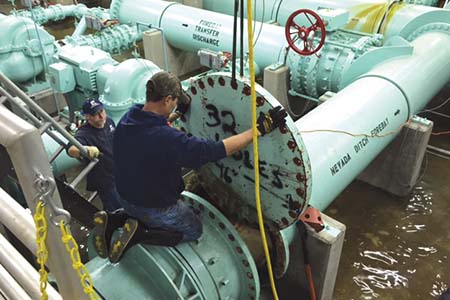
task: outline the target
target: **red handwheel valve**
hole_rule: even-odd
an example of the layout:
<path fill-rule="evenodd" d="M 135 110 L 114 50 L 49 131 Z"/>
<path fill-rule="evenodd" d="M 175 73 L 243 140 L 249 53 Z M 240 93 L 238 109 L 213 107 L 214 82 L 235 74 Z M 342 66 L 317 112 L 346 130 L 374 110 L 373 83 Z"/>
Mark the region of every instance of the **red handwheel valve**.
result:
<path fill-rule="evenodd" d="M 324 44 L 326 35 L 325 24 L 319 15 L 314 11 L 307 9 L 300 9 L 291 14 L 288 19 L 285 26 L 285 36 L 290 47 L 298 54 L 308 56 L 314 54 L 320 50 Z M 294 19 L 298 16 L 299 18 L 304 17 L 301 21 L 307 25 L 298 25 Z M 302 41 L 301 44 L 296 45 L 297 41 Z M 319 38 L 319 32 L 320 34 L 320 41 Z"/>

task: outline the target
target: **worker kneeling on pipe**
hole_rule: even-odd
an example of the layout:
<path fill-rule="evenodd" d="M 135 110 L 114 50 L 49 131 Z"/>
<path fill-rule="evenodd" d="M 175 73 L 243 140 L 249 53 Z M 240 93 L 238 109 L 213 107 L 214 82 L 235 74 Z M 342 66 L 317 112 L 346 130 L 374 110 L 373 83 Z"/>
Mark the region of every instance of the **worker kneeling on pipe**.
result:
<path fill-rule="evenodd" d="M 253 139 L 252 128 L 220 141 L 216 141 L 190 136 L 183 132 L 169 126 L 168 123 L 185 114 L 190 108 L 190 97 L 183 92 L 179 79 L 173 74 L 163 71 L 154 75 L 146 84 L 146 104 L 133 106 L 122 118 L 116 128 L 113 146 L 115 174 L 117 189 L 121 197 L 120 202 L 126 214 L 132 217 L 134 221 L 129 219 L 125 224 L 123 232 L 115 243 L 109 256 L 111 261 L 115 262 L 119 260 L 125 249 L 130 248 L 130 242 L 139 224 L 144 224 L 149 228 L 157 228 L 181 234 L 178 242 L 196 241 L 202 234 L 202 225 L 200 219 L 185 203 L 180 200 L 184 185 L 182 177 L 182 168 L 198 168 L 207 163 L 220 160 L 246 147 Z M 286 111 L 279 106 L 261 114 L 257 120 L 259 135 L 264 135 L 285 123 Z"/>

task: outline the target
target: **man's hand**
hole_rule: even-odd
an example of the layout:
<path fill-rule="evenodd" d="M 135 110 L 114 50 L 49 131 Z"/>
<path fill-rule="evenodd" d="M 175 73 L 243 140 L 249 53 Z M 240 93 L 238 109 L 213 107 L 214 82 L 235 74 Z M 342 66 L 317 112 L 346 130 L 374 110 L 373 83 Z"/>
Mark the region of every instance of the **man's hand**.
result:
<path fill-rule="evenodd" d="M 186 94 L 182 93 L 182 94 L 179 98 L 177 106 L 176 113 L 180 116 L 184 115 L 189 109 L 191 104 L 191 98 Z"/>
<path fill-rule="evenodd" d="M 285 124 L 286 120 L 285 119 L 287 116 L 287 112 L 281 106 L 277 106 L 277 107 L 271 109 L 266 113 L 265 114 L 261 112 L 257 120 L 257 127 L 262 136 Z"/>
<path fill-rule="evenodd" d="M 84 150 L 85 149 L 87 153 L 89 158 L 92 159 L 99 158 L 97 157 L 101 154 L 100 153 L 99 149 L 95 146 L 84 146 Z"/>

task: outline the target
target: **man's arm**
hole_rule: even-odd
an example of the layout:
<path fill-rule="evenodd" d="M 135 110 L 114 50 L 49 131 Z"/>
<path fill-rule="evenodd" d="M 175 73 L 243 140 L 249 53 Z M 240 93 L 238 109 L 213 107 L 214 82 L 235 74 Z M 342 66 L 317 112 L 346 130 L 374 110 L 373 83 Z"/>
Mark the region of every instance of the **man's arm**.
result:
<path fill-rule="evenodd" d="M 95 146 L 83 146 L 87 152 L 89 158 L 92 159 L 97 158 L 100 154 L 100 153 L 99 149 Z M 81 158 L 81 153 L 79 149 L 76 146 L 72 145 L 71 145 L 67 151 L 68 155 L 75 158 Z"/>
<path fill-rule="evenodd" d="M 171 123 L 176 120 L 182 116 L 180 113 L 174 112 L 175 113 L 171 113 L 168 118 L 167 120 L 170 124 Z"/>
<path fill-rule="evenodd" d="M 272 109 L 271 109 L 265 114 L 261 112 L 257 120 L 257 128 L 258 136 L 264 135 L 285 124 L 285 119 L 287 115 L 286 111 L 280 106 L 278 106 Z M 252 129 L 245 130 L 246 131 L 223 140 L 227 157 L 228 156 L 231 155 L 245 147 L 253 141 L 253 136 Z"/>
<path fill-rule="evenodd" d="M 223 140 L 223 141 L 225 148 L 226 154 L 227 156 L 231 155 L 240 150 L 244 148 L 253 141 L 253 136 L 252 129 L 249 129 L 241 133 L 230 137 Z M 258 130 L 258 136 L 262 135 L 261 134 Z"/>

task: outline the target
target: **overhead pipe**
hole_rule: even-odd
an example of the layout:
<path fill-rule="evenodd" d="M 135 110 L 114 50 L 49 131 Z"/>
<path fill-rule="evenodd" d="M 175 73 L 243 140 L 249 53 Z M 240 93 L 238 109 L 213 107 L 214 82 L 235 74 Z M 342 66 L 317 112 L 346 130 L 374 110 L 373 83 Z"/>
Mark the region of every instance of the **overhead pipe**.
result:
<path fill-rule="evenodd" d="M 5 268 L 32 298 L 33 299 L 41 299 L 40 284 L 40 277 L 38 272 L 34 268 L 9 242 L 1 233 L 0 236 L 0 265 L 4 266 Z M 64 300 L 61 296 L 51 285 L 47 285 L 47 293 L 50 300 Z M 66 299 L 82 299 L 80 298 L 72 298 L 70 297 Z M 21 298 L 11 298 L 14 299 L 23 299 Z M 58 284 L 59 288 L 62 287 Z"/>
<path fill-rule="evenodd" d="M 294 95 L 310 96 L 316 99 L 326 91 L 337 92 L 349 82 L 375 65 L 390 58 L 407 54 L 411 51 L 408 44 L 401 39 L 392 39 L 382 48 L 383 35 L 371 35 L 355 32 L 338 32 L 334 34 L 329 34 L 319 57 L 311 56 L 305 57 L 289 51 L 285 62 L 291 72 L 291 88 Z M 232 39 L 233 17 L 182 5 L 177 3 L 154 0 L 112 0 L 110 14 L 122 23 L 131 24 L 138 22 L 143 22 L 156 25 L 164 29 L 168 42 L 173 46 L 186 51 L 195 52 L 203 48 L 208 48 L 214 51 L 232 51 Z M 385 33 L 388 37 L 398 33 L 404 39 L 411 40 L 423 32 L 436 30 L 450 32 L 450 26 L 447 21 L 450 17 L 450 11 L 415 5 L 406 5 L 407 9 L 395 10 L 395 17 L 388 22 L 389 26 Z M 261 28 L 261 33 L 255 47 L 255 63 L 262 69 L 274 63 L 284 62 L 287 45 L 284 34 L 284 28 L 278 26 L 256 22 L 256 28 Z M 323 2 L 315 1 L 316 6 Z M 357 1 L 349 3 L 362 3 Z M 344 37 L 345 43 L 341 42 Z M 353 67 L 354 62 L 358 63 Z"/>
<path fill-rule="evenodd" d="M 421 26 L 430 22 L 435 23 L 442 21 L 448 20 L 448 12 L 439 8 L 433 7 L 428 7 L 423 5 L 436 6 L 438 1 L 434 0 L 385 1 L 375 0 L 351 0 L 343 1 L 309 0 L 300 2 L 293 0 L 259 0 L 255 2 L 255 19 L 262 22 L 274 23 L 285 26 L 288 19 L 291 14 L 299 9 L 310 9 L 316 11 L 322 8 L 339 9 L 344 9 L 349 11 L 349 19 L 345 29 L 355 30 L 372 34 L 377 33 L 381 33 L 388 37 L 399 35 L 404 36 L 403 27 L 412 26 L 416 29 Z M 203 8 L 212 11 L 232 15 L 232 6 L 230 2 L 225 1 L 203 0 Z"/>
<path fill-rule="evenodd" d="M 102 19 L 109 19 L 109 15 L 106 9 L 98 8 L 87 8 L 84 4 L 70 5 L 65 5 L 57 4 L 55 5 L 51 5 L 46 8 L 40 6 L 36 6 L 31 9 L 23 10 L 13 10 L 10 14 L 15 16 L 26 17 L 32 19 L 37 24 L 41 25 L 47 23 L 51 21 L 59 21 L 64 19 L 68 17 L 75 17 L 79 19 L 86 15 L 92 15 L 98 17 Z"/>
<path fill-rule="evenodd" d="M 120 25 L 106 28 L 96 34 L 84 35 L 77 35 L 67 36 L 62 40 L 58 41 L 58 45 L 61 46 L 68 44 L 74 46 L 91 46 L 105 51 L 112 54 L 118 54 L 126 50 L 131 48 L 142 39 L 142 33 L 136 26 Z"/>
<path fill-rule="evenodd" d="M 182 5 L 177 3 L 154 0 L 139 0 L 135 1 L 125 0 L 112 0 L 110 8 L 110 13 L 113 18 L 118 19 L 120 23 L 129 25 L 141 22 L 157 26 L 164 29 L 168 43 L 173 46 L 180 49 L 191 52 L 196 52 L 204 47 L 214 51 L 224 51 L 231 52 L 233 43 L 233 18 L 229 16 Z M 264 25 L 257 44 L 255 46 L 255 62 L 261 70 L 271 64 L 282 60 L 287 43 L 284 37 L 284 29 L 278 26 L 272 25 Z M 247 36 L 247 30 L 245 27 L 243 35 Z M 244 52 L 248 51 L 247 45 L 244 45 Z M 261 26 L 258 21 L 257 27 Z"/>

